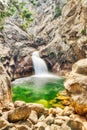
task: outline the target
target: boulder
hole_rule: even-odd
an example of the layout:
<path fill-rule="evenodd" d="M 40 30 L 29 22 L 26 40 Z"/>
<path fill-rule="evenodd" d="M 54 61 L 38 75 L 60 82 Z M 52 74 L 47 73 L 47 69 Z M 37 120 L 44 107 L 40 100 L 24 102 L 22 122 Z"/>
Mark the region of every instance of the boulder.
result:
<path fill-rule="evenodd" d="M 69 120 L 70 121 L 66 124 L 73 130 L 85 130 L 83 128 L 83 124 L 81 122 L 77 121 Z"/>
<path fill-rule="evenodd" d="M 10 111 L 8 114 L 8 118 L 9 122 L 16 122 L 20 120 L 23 120 L 24 118 L 24 120 L 28 118 L 31 112 L 31 109 L 26 105 L 24 106 L 23 106 L 16 108 L 15 109 Z"/>
<path fill-rule="evenodd" d="M 9 126 L 9 122 L 4 119 L 5 118 L 0 117 L 0 129 L 4 129 Z"/>
<path fill-rule="evenodd" d="M 31 111 L 29 118 L 33 124 L 36 124 L 38 121 L 38 117 L 36 111 Z"/>
<path fill-rule="evenodd" d="M 41 104 L 32 103 L 28 103 L 29 108 L 32 110 L 37 112 L 37 114 L 45 113 L 45 109 L 43 105 Z"/>
<path fill-rule="evenodd" d="M 83 115 L 87 114 L 87 59 L 83 59 L 77 62 L 73 65 L 71 73 L 70 73 L 65 82 L 64 85 L 69 95 L 73 101 L 72 102 L 73 107 L 74 105 L 75 110 L 78 114 Z"/>
<path fill-rule="evenodd" d="M 46 124 L 49 125 L 53 124 L 54 122 L 54 118 L 52 116 L 48 116 L 46 119 Z"/>
<path fill-rule="evenodd" d="M 31 130 L 31 128 L 30 128 L 26 125 L 16 125 L 16 129 L 19 130 Z"/>

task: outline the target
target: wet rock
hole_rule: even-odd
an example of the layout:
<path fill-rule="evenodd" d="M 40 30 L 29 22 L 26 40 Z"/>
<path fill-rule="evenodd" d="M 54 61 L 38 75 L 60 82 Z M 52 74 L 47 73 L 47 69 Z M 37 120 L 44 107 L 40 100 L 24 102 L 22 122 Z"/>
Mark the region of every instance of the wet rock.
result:
<path fill-rule="evenodd" d="M 9 122 L 16 122 L 20 120 L 27 119 L 29 116 L 31 112 L 31 109 L 26 105 L 21 107 L 16 108 L 8 113 L 8 118 Z"/>

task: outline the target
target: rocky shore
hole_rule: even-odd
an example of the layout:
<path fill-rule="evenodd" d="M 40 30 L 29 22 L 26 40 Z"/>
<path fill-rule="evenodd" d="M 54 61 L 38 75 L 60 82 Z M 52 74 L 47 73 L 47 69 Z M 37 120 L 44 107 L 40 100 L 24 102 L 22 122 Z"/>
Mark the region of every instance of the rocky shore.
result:
<path fill-rule="evenodd" d="M 87 100 L 86 102 L 87 97 L 86 92 L 87 94 L 87 59 L 82 59 L 74 64 L 72 70 L 72 72 L 68 75 L 66 80 L 65 83 L 65 88 L 67 92 L 67 94 L 70 98 L 70 104 L 63 109 L 59 108 L 61 107 L 51 108 L 48 109 L 43 106 L 44 105 L 32 103 L 26 103 L 22 101 L 17 101 L 13 103 L 12 101 L 12 97 L 11 84 L 10 79 L 5 71 L 1 63 L 0 68 L 0 92 L 1 90 L 0 97 L 0 130 L 87 130 Z"/>
<path fill-rule="evenodd" d="M 26 103 L 22 101 L 17 101 L 13 104 L 14 103 L 10 103 L 8 107 L 6 107 L 1 110 L 0 111 L 0 130 L 87 130 L 87 121 L 85 117 L 82 117 L 75 113 L 74 109 L 71 107 L 65 107 L 65 109 L 58 108 L 53 108 L 47 109 L 43 107 L 43 105 L 31 103 Z"/>

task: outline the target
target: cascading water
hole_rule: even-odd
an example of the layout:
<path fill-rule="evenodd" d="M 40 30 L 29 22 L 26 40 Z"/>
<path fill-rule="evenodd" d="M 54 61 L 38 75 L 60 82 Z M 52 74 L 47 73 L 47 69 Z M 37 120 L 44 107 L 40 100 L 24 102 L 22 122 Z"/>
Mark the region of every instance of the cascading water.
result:
<path fill-rule="evenodd" d="M 33 52 L 32 57 L 33 66 L 35 71 L 35 75 L 32 76 L 33 82 L 34 82 L 36 86 L 41 86 L 50 81 L 53 81 L 53 83 L 56 79 L 57 81 L 59 77 L 48 72 L 48 69 L 46 64 L 44 60 L 40 58 L 39 53 L 40 52 L 37 51 Z"/>
<path fill-rule="evenodd" d="M 60 77 L 55 75 L 48 72 L 48 69 L 46 64 L 44 60 L 40 58 L 39 53 L 40 52 L 37 51 L 33 52 L 32 57 L 33 66 L 35 71 L 35 75 L 33 75 L 29 77 L 17 79 L 14 83 L 13 81 L 13 84 L 21 84 L 25 82 L 28 83 L 28 82 L 32 82 L 36 85 L 34 86 L 41 86 L 45 84 L 50 81 L 53 82 L 51 81 L 55 82 L 53 81 L 60 79 Z"/>
<path fill-rule="evenodd" d="M 36 75 L 43 74 L 48 74 L 48 69 L 46 64 L 44 60 L 40 58 L 39 53 L 40 52 L 37 51 L 33 52 L 32 56 L 32 60 L 35 72 Z"/>
<path fill-rule="evenodd" d="M 16 99 L 25 101 L 30 102 L 39 103 L 44 105 L 44 106 L 49 108 L 52 105 L 50 104 L 49 104 L 56 96 L 60 90 L 63 90 L 63 83 L 62 79 L 59 79 L 61 78 L 48 72 L 48 70 L 45 62 L 40 57 L 38 52 L 34 52 L 32 55 L 32 61 L 34 66 L 35 74 L 31 76 L 23 78 L 17 79 L 16 80 L 12 82 L 13 88 L 13 97 L 14 101 Z"/>

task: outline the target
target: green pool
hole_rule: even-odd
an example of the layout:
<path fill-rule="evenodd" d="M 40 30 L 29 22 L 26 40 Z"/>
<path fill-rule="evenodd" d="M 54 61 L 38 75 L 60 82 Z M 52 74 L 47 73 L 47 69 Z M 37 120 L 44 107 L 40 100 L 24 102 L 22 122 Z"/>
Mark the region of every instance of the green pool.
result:
<path fill-rule="evenodd" d="M 41 77 L 41 76 L 39 77 L 32 77 L 22 78 L 17 80 L 12 83 L 13 85 L 12 89 L 13 93 L 13 101 L 20 100 L 22 100 L 26 102 L 30 102 L 43 104 L 44 106 L 49 108 L 50 107 L 51 107 L 50 103 L 51 99 L 52 101 L 60 91 L 64 90 L 64 84 L 63 86 L 64 80 L 63 78 L 52 78 L 51 76 L 51 78 L 44 76 L 46 77 Z"/>

